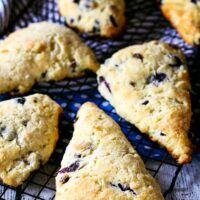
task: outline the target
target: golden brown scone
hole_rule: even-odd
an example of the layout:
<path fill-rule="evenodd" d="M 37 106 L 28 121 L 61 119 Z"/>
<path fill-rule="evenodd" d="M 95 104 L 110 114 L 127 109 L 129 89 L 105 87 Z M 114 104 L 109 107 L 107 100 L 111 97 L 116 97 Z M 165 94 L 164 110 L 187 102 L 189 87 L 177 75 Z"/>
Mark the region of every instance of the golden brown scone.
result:
<path fill-rule="evenodd" d="M 123 30 L 125 26 L 125 14 L 124 16 L 125 8 L 125 4 L 124 0 L 58 0 L 58 7 L 61 14 L 66 17 L 66 21 L 69 26 L 77 29 L 82 32 L 86 32 L 92 35 L 99 35 L 105 37 L 112 37 L 120 34 Z"/>
<path fill-rule="evenodd" d="M 142 160 L 134 149 L 125 137 L 117 123 L 114 121 L 94 104 L 89 102 L 82 105 L 77 115 L 77 121 L 75 124 L 73 137 L 67 148 L 61 164 L 61 167 L 56 178 L 56 200 L 126 200 L 164 200 L 161 193 L 159 186 L 153 178 L 147 171 Z"/>
<path fill-rule="evenodd" d="M 177 30 L 179 33 L 188 44 L 192 45 L 196 44 L 200 44 L 200 1 L 182 0 L 163 0 L 161 4 L 161 9 L 164 15 Z"/>
<path fill-rule="evenodd" d="M 61 25 L 45 22 L 41 22 L 33 24 L 26 28 L 17 31 L 9 35 L 5 40 L 0 43 L 0 93 L 13 91 L 17 93 L 24 93 L 30 90 L 35 82 L 54 81 L 61 80 L 67 77 L 72 78 L 81 76 L 85 74 L 85 70 L 91 70 L 95 72 L 98 69 L 99 65 L 92 50 L 84 44 L 78 36 L 71 30 Z"/>
<path fill-rule="evenodd" d="M 153 41 L 154 42 L 145 43 L 141 45 L 134 45 L 121 50 L 116 53 L 101 66 L 97 73 L 100 93 L 115 107 L 117 113 L 128 121 L 136 126 L 142 133 L 146 133 L 154 141 L 156 141 L 167 148 L 172 155 L 180 164 L 189 162 L 191 161 L 192 145 L 188 137 L 188 131 L 190 126 L 191 116 L 190 84 L 188 72 L 184 55 L 177 46 L 172 46 L 163 42 Z"/>
<path fill-rule="evenodd" d="M 17 98 L 10 100 L 0 102 L 0 180 L 4 183 L 16 187 L 23 183 L 34 170 L 38 169 L 41 164 L 45 164 L 48 160 L 54 149 L 58 138 L 58 119 L 59 115 L 62 111 L 62 108 L 55 102 L 47 96 L 39 94 L 29 96 Z"/>

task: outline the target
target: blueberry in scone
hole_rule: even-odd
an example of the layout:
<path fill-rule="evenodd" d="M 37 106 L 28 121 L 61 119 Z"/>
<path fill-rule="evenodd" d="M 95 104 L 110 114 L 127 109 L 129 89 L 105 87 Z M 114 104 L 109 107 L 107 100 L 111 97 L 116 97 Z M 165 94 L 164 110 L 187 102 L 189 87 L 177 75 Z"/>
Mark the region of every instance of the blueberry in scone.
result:
<path fill-rule="evenodd" d="M 99 65 L 92 50 L 84 44 L 78 36 L 71 30 L 61 25 L 45 22 L 42 22 L 33 24 L 26 28 L 17 31 L 9 35 L 5 40 L 0 43 L 0 93 L 13 91 L 11 93 L 24 93 L 30 90 L 35 82 L 56 81 L 61 80 L 67 77 L 72 78 L 83 76 L 86 70 L 90 70 L 94 72 L 98 69 Z"/>
<path fill-rule="evenodd" d="M 119 115 L 137 127 L 142 133 L 146 133 L 154 141 L 156 141 L 168 149 L 172 156 L 177 159 L 178 163 L 186 163 L 191 161 L 192 145 L 188 137 L 188 131 L 190 126 L 191 116 L 190 84 L 188 72 L 184 55 L 178 47 L 173 45 L 167 44 L 163 42 L 153 41 L 140 45 L 134 45 L 121 50 L 116 53 L 102 65 L 97 72 L 98 78 L 98 88 L 103 97 L 105 97 L 114 107 Z"/>
<path fill-rule="evenodd" d="M 74 126 L 74 131 L 73 136 L 67 148 L 62 161 L 60 170 L 58 172 L 56 179 L 56 200 L 101 200 L 105 199 L 118 200 L 162 200 L 163 198 L 159 186 L 151 175 L 147 171 L 142 160 L 134 149 L 125 137 L 117 123 L 108 116 L 93 103 L 88 102 L 83 104 L 77 114 L 77 120 Z"/>
<path fill-rule="evenodd" d="M 169 21 L 177 30 L 179 33 L 187 43 L 192 45 L 199 44 L 200 44 L 200 1 L 198 0 L 163 0 L 161 3 L 161 9 L 164 15 Z"/>
<path fill-rule="evenodd" d="M 16 187 L 23 183 L 27 179 L 31 172 L 39 168 L 41 164 L 45 164 L 48 160 L 54 149 L 58 138 L 58 119 L 59 115 L 62 111 L 61 107 L 55 102 L 47 96 L 39 94 L 29 96 L 17 98 L 10 100 L 0 102 L 0 180 L 4 183 Z"/>
<path fill-rule="evenodd" d="M 69 27 L 73 27 L 77 29 L 82 32 L 86 32 L 91 35 L 98 35 L 106 37 L 112 37 L 117 35 L 121 33 L 125 26 L 125 14 L 124 16 L 125 8 L 125 4 L 124 0 L 81 0 L 77 1 L 71 0 L 58 0 L 58 7 L 61 14 L 66 17 L 66 21 Z"/>

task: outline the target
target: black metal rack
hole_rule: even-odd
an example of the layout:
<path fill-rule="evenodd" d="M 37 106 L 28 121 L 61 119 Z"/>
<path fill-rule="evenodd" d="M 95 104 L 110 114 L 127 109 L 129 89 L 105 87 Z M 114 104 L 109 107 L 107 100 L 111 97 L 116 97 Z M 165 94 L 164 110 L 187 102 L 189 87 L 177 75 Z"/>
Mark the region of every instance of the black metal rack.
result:
<path fill-rule="evenodd" d="M 12 188 L 6 185 L 0 184 L 0 199 L 12 200 L 13 199 L 22 199 L 26 200 L 39 199 L 53 199 L 55 195 L 55 180 L 56 172 L 59 168 L 62 157 L 66 147 L 72 135 L 73 129 L 73 121 L 79 106 L 86 101 L 90 101 L 94 102 L 118 122 L 128 139 L 135 147 L 138 152 L 142 157 L 145 163 L 147 168 L 153 176 L 157 179 L 161 186 L 163 192 L 166 197 L 172 190 L 178 175 L 182 167 L 177 164 L 165 150 L 157 144 L 152 142 L 145 136 L 140 134 L 138 130 L 133 126 L 125 121 L 116 114 L 113 108 L 98 92 L 96 79 L 94 75 L 87 75 L 89 76 L 73 80 L 66 79 L 59 82 L 42 83 L 35 85 L 30 94 L 37 92 L 47 94 L 59 103 L 64 108 L 64 114 L 60 119 L 60 137 L 56 149 L 48 163 L 32 174 L 24 184 L 17 188 Z M 95 37 L 88 37 L 86 34 L 82 36 L 85 42 L 94 49 L 100 62 L 104 62 L 112 53 L 126 46 L 151 40 L 160 39 L 171 43 L 178 44 L 184 52 L 187 58 L 192 79 L 193 91 L 193 106 L 194 114 L 192 122 L 191 133 L 193 133 L 193 139 L 197 142 L 199 141 L 197 133 L 198 121 L 200 118 L 200 112 L 195 112 L 200 98 L 195 91 L 199 90 L 200 84 L 197 84 L 200 79 L 200 70 L 197 63 L 198 50 L 187 45 L 183 41 L 176 32 L 163 17 L 158 6 L 154 0 L 145 1 L 141 0 L 127 0 L 127 9 L 126 13 L 127 19 L 127 27 L 125 33 L 120 37 L 113 39 L 106 39 Z M 30 0 L 26 6 L 12 18 L 12 23 L 2 36 L 3 37 L 17 28 L 26 26 L 30 23 L 34 22 L 47 20 L 64 24 L 66 20 L 58 14 L 56 0 Z M 16 0 L 12 9 L 19 8 L 22 1 L 20 2 Z M 10 99 L 10 95 L 1 95 L 1 100 Z"/>

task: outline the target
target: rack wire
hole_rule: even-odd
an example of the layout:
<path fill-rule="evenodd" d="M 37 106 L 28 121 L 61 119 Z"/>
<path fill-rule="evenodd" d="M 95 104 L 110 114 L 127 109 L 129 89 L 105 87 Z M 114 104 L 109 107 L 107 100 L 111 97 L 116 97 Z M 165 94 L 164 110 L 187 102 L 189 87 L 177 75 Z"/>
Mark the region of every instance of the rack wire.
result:
<path fill-rule="evenodd" d="M 81 104 L 87 101 L 94 102 L 114 119 L 118 122 L 126 136 L 136 149 L 143 159 L 148 170 L 158 181 L 165 196 L 167 196 L 173 189 L 177 178 L 182 166 L 177 164 L 164 148 L 155 143 L 151 142 L 146 136 L 140 134 L 138 130 L 132 125 L 125 121 L 117 115 L 114 109 L 97 91 L 97 84 L 95 75 L 90 75 L 74 80 L 66 79 L 59 82 L 42 83 L 35 85 L 30 94 L 37 92 L 47 94 L 60 104 L 64 110 L 64 115 L 60 117 L 60 123 L 59 127 L 60 133 L 60 137 L 55 151 L 47 164 L 31 174 L 27 181 L 21 186 L 17 188 L 13 188 L 0 183 L 0 199 L 10 200 L 17 199 L 31 200 L 34 199 L 54 199 L 55 195 L 55 180 L 56 172 L 59 168 L 62 157 L 66 147 L 73 133 L 73 123 L 77 111 Z M 95 52 L 100 62 L 102 62 L 118 50 L 126 46 L 152 40 L 159 39 L 170 43 L 177 44 L 182 48 L 187 58 L 192 79 L 191 80 L 193 88 L 192 96 L 194 116 L 193 117 L 190 135 L 194 143 L 199 143 L 199 137 L 197 133 L 198 129 L 198 123 L 200 123 L 200 112 L 197 107 L 200 100 L 197 92 L 200 88 L 200 72 L 198 60 L 199 52 L 197 47 L 193 48 L 185 44 L 177 33 L 163 17 L 156 2 L 152 0 L 147 1 L 139 0 L 126 1 L 127 7 L 126 11 L 127 23 L 127 27 L 125 33 L 120 37 L 113 39 L 105 39 L 97 37 L 90 37 L 85 34 L 81 35 L 83 39 Z M 56 0 L 29 0 L 28 4 L 22 6 L 23 2 L 16 1 L 14 1 L 12 23 L 1 37 L 3 38 L 15 29 L 27 26 L 29 23 L 47 20 L 50 21 L 65 24 L 64 18 L 59 15 L 56 4 Z M 0 95 L 0 100 L 4 100 L 12 98 L 8 94 Z M 15 14 L 14 9 L 22 7 L 21 11 Z"/>

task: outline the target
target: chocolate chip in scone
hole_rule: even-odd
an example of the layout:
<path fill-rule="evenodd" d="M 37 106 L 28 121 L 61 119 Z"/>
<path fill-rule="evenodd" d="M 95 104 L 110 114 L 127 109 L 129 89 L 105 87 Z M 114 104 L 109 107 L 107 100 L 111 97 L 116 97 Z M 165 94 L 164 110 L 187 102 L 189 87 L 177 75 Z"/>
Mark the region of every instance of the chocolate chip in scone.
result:
<path fill-rule="evenodd" d="M 97 19 L 93 22 L 97 25 L 100 25 L 100 21 Z"/>
<path fill-rule="evenodd" d="M 77 63 L 76 63 L 75 59 L 72 59 L 69 66 L 72 70 L 73 73 L 76 72 Z"/>
<path fill-rule="evenodd" d="M 109 92 L 112 93 L 109 83 L 107 82 L 104 76 L 100 76 L 99 79 L 99 83 L 101 83 L 99 84 L 104 83 Z"/>
<path fill-rule="evenodd" d="M 150 103 L 148 102 L 150 101 L 146 100 L 142 102 L 142 105 L 146 105 Z"/>
<path fill-rule="evenodd" d="M 158 84 L 160 83 L 166 79 L 167 79 L 167 75 L 164 73 L 156 73 L 148 77 L 147 82 L 147 84 L 152 84 L 156 86 L 160 85 Z"/>
<path fill-rule="evenodd" d="M 38 102 L 38 99 L 36 98 L 34 98 L 33 102 L 36 103 Z"/>
<path fill-rule="evenodd" d="M 138 59 L 143 60 L 143 55 L 139 53 L 135 53 L 134 52 L 133 57 Z"/>
<path fill-rule="evenodd" d="M 197 2 L 198 4 L 199 0 L 191 0 L 191 2 L 196 4 Z"/>
<path fill-rule="evenodd" d="M 4 131 L 6 130 L 6 127 L 4 126 L 0 128 L 0 136 L 2 136 Z"/>
<path fill-rule="evenodd" d="M 131 81 L 130 84 L 131 86 L 135 87 L 136 83 L 135 85 L 135 82 Z"/>
<path fill-rule="evenodd" d="M 80 14 L 78 17 L 78 21 L 79 21 L 83 18 L 82 17 Z"/>
<path fill-rule="evenodd" d="M 77 158 L 81 158 L 82 155 L 80 154 L 75 154 L 74 156 Z"/>
<path fill-rule="evenodd" d="M 100 31 L 100 21 L 96 19 L 94 22 L 94 24 L 92 32 L 95 33 L 99 33 Z"/>
<path fill-rule="evenodd" d="M 74 19 L 72 18 L 70 18 L 70 23 L 73 24 L 74 23 Z"/>
<path fill-rule="evenodd" d="M 97 6 L 98 8 L 98 3 L 96 1 L 92 0 L 87 0 L 83 1 L 84 5 L 83 3 L 83 8 L 85 8 L 87 10 L 91 10 L 96 8 Z"/>
<path fill-rule="evenodd" d="M 63 184 L 67 183 L 68 182 L 70 178 L 67 176 L 63 176 L 60 178 L 60 182 Z"/>
<path fill-rule="evenodd" d="M 43 72 L 41 75 L 41 79 L 44 79 L 46 77 L 47 71 Z"/>
<path fill-rule="evenodd" d="M 118 188 L 122 191 L 124 192 L 128 191 L 135 195 L 136 195 L 135 191 L 130 188 L 131 187 L 124 186 L 120 183 L 116 184 L 111 183 L 111 186 L 117 188 Z"/>
<path fill-rule="evenodd" d="M 75 161 L 75 162 L 70 165 L 70 166 L 63 168 L 58 171 L 58 173 L 64 173 L 75 172 L 79 167 L 80 166 L 80 162 L 79 161 Z"/>
<path fill-rule="evenodd" d="M 23 97 L 18 98 L 16 99 L 17 103 L 22 104 L 22 106 L 25 102 L 27 100 Z"/>
<path fill-rule="evenodd" d="M 26 121 L 25 119 L 22 123 L 24 127 L 25 126 L 26 127 L 28 123 L 27 119 Z"/>
<path fill-rule="evenodd" d="M 161 137 L 162 136 L 166 136 L 166 134 L 162 132 L 160 132 Z"/>
<path fill-rule="evenodd" d="M 115 11 L 116 13 L 118 10 L 118 9 L 116 5 L 110 5 L 111 10 Z"/>
<path fill-rule="evenodd" d="M 80 2 L 80 0 L 73 0 L 74 3 L 79 4 Z"/>
<path fill-rule="evenodd" d="M 180 58 L 176 55 L 172 54 L 169 54 L 169 56 L 173 61 L 173 63 L 169 65 L 172 67 L 177 68 L 179 68 L 182 64 L 183 66 L 183 63 Z"/>
<path fill-rule="evenodd" d="M 118 26 L 118 25 L 115 19 L 111 14 L 110 17 L 109 17 L 111 22 L 113 26 L 117 28 Z"/>

